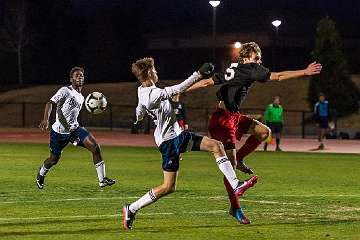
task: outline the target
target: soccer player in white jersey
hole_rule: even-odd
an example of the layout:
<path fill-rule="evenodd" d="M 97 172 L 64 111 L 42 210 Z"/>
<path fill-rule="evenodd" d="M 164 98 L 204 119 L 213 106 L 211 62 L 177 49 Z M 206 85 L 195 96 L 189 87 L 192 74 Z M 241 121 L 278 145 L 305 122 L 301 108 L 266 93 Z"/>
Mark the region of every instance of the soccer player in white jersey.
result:
<path fill-rule="evenodd" d="M 246 181 L 240 183 L 231 164 L 227 157 L 223 146 L 221 142 L 204 136 L 197 135 L 187 131 L 183 131 L 177 122 L 176 116 L 169 100 L 173 96 L 183 92 L 197 81 L 203 78 L 211 77 L 214 69 L 212 64 L 206 63 L 202 65 L 198 71 L 193 73 L 188 79 L 177 85 L 166 87 L 163 89 L 156 87 L 158 79 L 157 73 L 155 69 L 153 58 L 143 58 L 132 64 L 132 71 L 141 84 L 138 89 L 138 104 L 136 110 L 136 115 L 137 121 L 141 121 L 146 113 L 151 116 L 156 126 L 154 134 L 156 144 L 161 152 L 163 161 L 162 165 L 164 178 L 164 182 L 160 185 L 153 188 L 139 199 L 131 204 L 125 204 L 123 208 L 123 225 L 125 229 L 132 229 L 132 225 L 138 210 L 154 202 L 160 198 L 175 191 L 179 165 L 179 154 L 188 151 L 205 151 L 212 152 L 220 170 L 231 184 L 237 199 L 250 187 L 257 181 L 257 175 Z"/>
<path fill-rule="evenodd" d="M 75 145 L 81 146 L 89 150 L 92 154 L 94 163 L 98 177 L 100 187 L 110 186 L 114 184 L 116 181 L 106 177 L 104 160 L 102 159 L 100 147 L 91 133 L 89 133 L 85 128 L 80 127 L 77 119 L 83 104 L 84 98 L 81 92 L 84 82 L 84 69 L 80 67 L 73 67 L 70 72 L 70 79 L 71 85 L 60 88 L 57 92 L 46 104 L 44 112 L 43 119 L 39 125 L 39 128 L 44 131 L 48 130 L 49 124 L 49 119 L 52 109 L 52 105 L 56 103 L 56 122 L 52 125 L 50 135 L 50 155 L 41 166 L 37 175 L 36 182 L 39 189 L 43 189 L 45 177 L 50 168 L 57 164 L 61 156 L 62 151 L 70 141 Z"/>

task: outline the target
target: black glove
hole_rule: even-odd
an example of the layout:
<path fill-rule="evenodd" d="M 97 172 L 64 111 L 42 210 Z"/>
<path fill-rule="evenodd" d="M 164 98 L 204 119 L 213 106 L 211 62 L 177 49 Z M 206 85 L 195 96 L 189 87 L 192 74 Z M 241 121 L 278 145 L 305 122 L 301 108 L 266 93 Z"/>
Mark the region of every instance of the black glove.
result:
<path fill-rule="evenodd" d="M 214 73 L 214 65 L 211 63 L 204 63 L 199 69 L 198 71 L 202 76 L 203 79 L 210 78 Z"/>

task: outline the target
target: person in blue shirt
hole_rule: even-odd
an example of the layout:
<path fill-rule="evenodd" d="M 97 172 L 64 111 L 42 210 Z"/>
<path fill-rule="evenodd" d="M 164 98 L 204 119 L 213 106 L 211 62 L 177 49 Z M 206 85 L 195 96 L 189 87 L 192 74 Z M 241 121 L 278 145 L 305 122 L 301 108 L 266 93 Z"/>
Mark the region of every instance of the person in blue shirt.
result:
<path fill-rule="evenodd" d="M 324 141 L 325 135 L 329 127 L 328 120 L 329 122 L 329 104 L 324 93 L 320 93 L 319 95 L 318 102 L 315 104 L 314 109 L 314 114 L 316 122 L 316 125 L 318 129 L 318 137 L 319 145 L 318 149 L 323 151 L 324 147 Z"/>

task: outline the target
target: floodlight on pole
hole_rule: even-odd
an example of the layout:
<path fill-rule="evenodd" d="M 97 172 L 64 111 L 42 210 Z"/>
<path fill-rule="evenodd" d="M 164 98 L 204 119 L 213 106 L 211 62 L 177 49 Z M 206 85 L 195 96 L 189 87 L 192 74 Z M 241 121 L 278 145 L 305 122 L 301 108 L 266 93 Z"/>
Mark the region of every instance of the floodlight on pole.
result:
<path fill-rule="evenodd" d="M 275 20 L 271 22 L 272 24 L 275 28 L 275 34 L 273 46 L 272 51 L 272 56 L 273 66 L 275 70 L 277 69 L 276 56 L 275 57 L 276 53 L 277 50 L 276 50 L 278 46 L 277 47 L 278 43 L 279 27 L 281 24 L 282 23 L 281 20 Z"/>
<path fill-rule="evenodd" d="M 281 20 L 274 20 L 273 22 L 272 20 L 272 25 L 277 28 L 281 25 L 282 21 L 281 23 Z"/>
<path fill-rule="evenodd" d="M 209 1 L 209 4 L 212 6 L 213 10 L 213 15 L 212 32 L 212 59 L 213 63 L 215 63 L 215 59 L 216 43 L 216 9 L 218 5 L 219 7 L 220 2 L 219 0 L 217 1 Z"/>
<path fill-rule="evenodd" d="M 242 46 L 241 42 L 238 42 L 238 41 L 234 43 L 234 48 L 238 49 L 241 48 L 241 44 Z"/>
<path fill-rule="evenodd" d="M 209 1 L 210 5 L 215 8 L 220 4 L 220 1 Z"/>

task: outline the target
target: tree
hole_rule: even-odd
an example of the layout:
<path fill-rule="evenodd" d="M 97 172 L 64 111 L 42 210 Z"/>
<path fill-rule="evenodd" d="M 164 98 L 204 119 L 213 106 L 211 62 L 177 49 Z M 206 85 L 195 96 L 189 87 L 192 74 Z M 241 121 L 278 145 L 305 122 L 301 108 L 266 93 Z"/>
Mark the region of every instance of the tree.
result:
<path fill-rule="evenodd" d="M 23 84 L 23 49 L 29 42 L 29 34 L 27 31 L 27 22 L 28 4 L 27 0 L 18 0 L 16 1 L 9 1 L 5 2 L 4 21 L 4 25 L 3 29 L 0 29 L 1 36 L 0 41 L 0 50 L 17 53 L 18 81 L 18 82 L 21 87 Z"/>
<path fill-rule="evenodd" d="M 332 109 L 335 109 L 339 117 L 348 115 L 356 112 L 359 108 L 360 93 L 353 81 L 351 79 L 348 69 L 346 58 L 342 50 L 342 43 L 334 21 L 327 17 L 325 17 L 318 22 L 317 29 L 316 43 L 315 48 L 312 53 L 314 60 L 320 62 L 323 67 L 321 74 L 312 77 L 310 81 L 308 95 L 308 100 L 311 106 L 314 106 L 315 102 L 317 101 L 319 92 L 324 92 L 329 102 Z"/>

